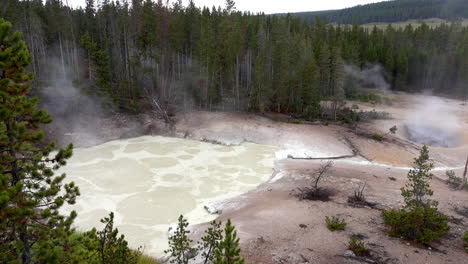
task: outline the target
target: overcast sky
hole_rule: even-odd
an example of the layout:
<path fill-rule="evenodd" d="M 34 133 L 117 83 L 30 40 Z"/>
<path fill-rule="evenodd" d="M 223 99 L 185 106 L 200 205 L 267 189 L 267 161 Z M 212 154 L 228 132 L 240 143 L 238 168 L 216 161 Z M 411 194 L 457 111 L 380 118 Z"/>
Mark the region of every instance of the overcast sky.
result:
<path fill-rule="evenodd" d="M 242 11 L 263 12 L 268 14 L 273 13 L 285 13 L 290 12 L 311 11 L 335 9 L 350 7 L 361 4 L 373 3 L 383 1 L 381 0 L 278 0 L 235 0 L 237 9 Z M 225 1 L 226 0 L 194 0 L 197 6 L 223 6 Z M 85 0 L 63 0 L 75 7 L 84 5 Z M 182 0 L 185 4 L 190 0 Z"/>

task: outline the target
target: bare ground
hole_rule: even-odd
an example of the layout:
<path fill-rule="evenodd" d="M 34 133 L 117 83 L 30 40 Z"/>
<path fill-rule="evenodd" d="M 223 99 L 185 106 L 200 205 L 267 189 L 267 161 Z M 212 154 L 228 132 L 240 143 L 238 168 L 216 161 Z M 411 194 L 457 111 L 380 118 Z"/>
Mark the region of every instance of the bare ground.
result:
<path fill-rule="evenodd" d="M 450 190 L 445 183 L 445 167 L 451 167 L 460 175 L 468 150 L 468 108 L 460 102 L 449 100 L 462 124 L 462 144 L 454 149 L 430 148 L 431 157 L 438 168 L 431 183 L 435 199 L 440 202 L 439 209 L 451 217 L 451 232 L 439 243 L 434 243 L 431 249 L 386 235 L 380 209 L 401 207 L 402 203 L 400 192 L 406 181 L 407 169 L 417 155 L 420 146 L 407 140 L 403 130 L 399 129 L 397 135 L 389 135 L 379 142 L 362 135 L 374 133 L 385 134 L 391 126 L 397 125 L 400 129 L 411 106 L 408 94 L 393 95 L 395 103 L 391 106 L 359 104 L 361 109 L 375 109 L 391 113 L 393 118 L 361 124 L 358 130 L 340 125 L 296 124 L 274 121 L 289 118 L 281 115 L 260 115 L 240 113 L 222 113 L 194 112 L 176 115 L 174 125 L 170 127 L 147 114 L 131 117 L 118 115 L 102 121 L 99 127 L 89 131 L 59 131 L 62 145 L 69 141 L 77 142 L 79 147 L 125 137 L 132 137 L 145 134 L 155 134 L 189 138 L 224 144 L 239 144 L 246 142 L 278 146 L 285 150 L 279 154 L 271 180 L 261 185 L 257 189 L 232 200 L 225 201 L 220 220 L 231 218 L 236 226 L 241 238 L 242 253 L 248 263 L 454 263 L 466 263 L 467 256 L 462 246 L 461 239 L 462 232 L 468 229 L 468 219 L 454 210 L 468 205 L 468 192 Z M 300 201 L 294 194 L 298 188 L 308 185 L 306 176 L 322 164 L 321 158 L 342 157 L 352 158 L 337 159 L 330 177 L 322 185 L 333 190 L 334 194 L 330 202 L 312 201 Z M 350 235 L 361 235 L 371 250 L 371 257 L 358 259 L 343 257 Z M 375 208 L 355 208 L 347 204 L 347 199 L 360 183 L 367 183 L 365 194 L 369 201 L 376 203 Z M 341 216 L 348 224 L 346 231 L 330 232 L 325 226 L 325 216 Z M 194 236 L 200 236 L 207 224 L 193 226 Z M 94 137 L 92 141 L 86 140 L 91 133 Z"/>
<path fill-rule="evenodd" d="M 403 204 L 400 189 L 406 182 L 407 169 L 418 154 L 419 145 L 406 140 L 404 133 L 386 136 L 382 143 L 357 134 L 352 129 L 337 125 L 292 124 L 274 121 L 267 117 L 249 114 L 196 112 L 178 116 L 175 135 L 228 144 L 237 144 L 245 141 L 278 146 L 289 150 L 288 158 L 276 162 L 272 179 L 255 190 L 225 203 L 220 220 L 231 218 L 237 227 L 242 243 L 242 253 L 248 263 L 436 263 L 465 263 L 467 256 L 462 246 L 461 237 L 463 231 L 468 229 L 468 219 L 454 210 L 468 205 L 468 192 L 451 190 L 445 183 L 445 169 L 450 167 L 460 175 L 468 151 L 466 107 L 461 105 L 457 111 L 463 122 L 463 140 L 461 145 L 453 149 L 430 148 L 431 156 L 437 168 L 431 186 L 434 191 L 434 199 L 440 202 L 439 209 L 450 217 L 451 232 L 439 243 L 434 243 L 430 248 L 388 236 L 381 215 L 381 209 L 398 208 Z M 312 201 L 301 201 L 294 195 L 298 188 L 308 185 L 307 177 L 325 161 L 307 159 L 353 155 L 353 146 L 359 151 L 356 157 L 336 160 L 332 174 L 322 185 L 335 191 L 330 202 Z M 396 105 L 382 107 L 395 118 L 364 124 L 360 129 L 368 133 L 377 132 L 384 133 L 394 124 L 401 126 L 407 105 L 404 101 Z M 371 249 L 371 256 L 366 258 L 344 258 L 350 235 L 360 235 Z M 376 204 L 374 208 L 354 208 L 347 203 L 347 199 L 359 185 L 367 182 L 365 193 L 368 200 Z M 326 229 L 325 216 L 338 216 L 345 219 L 348 225 L 345 231 L 333 232 Z M 194 226 L 195 236 L 199 236 L 206 225 Z"/>

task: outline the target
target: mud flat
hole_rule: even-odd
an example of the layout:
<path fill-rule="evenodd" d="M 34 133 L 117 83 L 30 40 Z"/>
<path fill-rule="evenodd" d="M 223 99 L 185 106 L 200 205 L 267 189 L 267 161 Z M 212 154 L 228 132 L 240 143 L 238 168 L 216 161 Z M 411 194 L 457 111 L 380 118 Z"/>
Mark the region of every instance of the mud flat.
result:
<path fill-rule="evenodd" d="M 462 231 L 468 229 L 468 220 L 455 210 L 468 205 L 468 192 L 451 191 L 445 183 L 445 170 L 453 170 L 460 175 L 468 152 L 468 108 L 461 101 L 441 99 L 446 108 L 458 121 L 459 142 L 451 148 L 430 147 L 430 155 L 436 167 L 431 185 L 440 209 L 450 217 L 451 232 L 441 244 L 435 243 L 431 249 L 388 237 L 379 211 L 384 208 L 397 208 L 403 204 L 399 189 L 406 183 L 406 174 L 418 152 L 420 145 L 409 140 L 403 128 L 411 115 L 418 109 L 418 96 L 403 94 L 393 94 L 393 105 L 376 105 L 357 103 L 361 110 L 385 111 L 391 114 L 391 119 L 361 123 L 358 130 L 338 124 L 295 124 L 280 122 L 270 117 L 255 114 L 196 112 L 178 114 L 170 131 L 159 123 L 150 124 L 156 133 L 182 138 L 146 137 L 109 142 L 96 147 L 78 150 L 67 173 L 81 186 L 83 194 L 78 201 L 79 218 L 77 225 L 88 229 L 110 210 L 115 211 L 119 228 L 129 239 L 133 246 L 144 245 L 147 253 L 158 256 L 166 246 L 167 228 L 182 213 L 189 216 L 193 238 L 199 237 L 207 226 L 206 222 L 215 218 L 203 209 L 203 205 L 221 201 L 219 220 L 231 218 L 237 227 L 242 243 L 243 255 L 249 263 L 359 263 L 343 256 L 350 235 L 358 234 L 364 237 L 372 251 L 374 263 L 463 263 L 466 257 L 460 242 Z M 307 177 L 329 158 L 333 158 L 334 166 L 330 177 L 325 180 L 324 186 L 333 189 L 334 193 L 330 202 L 315 202 L 299 201 L 294 195 L 298 188 L 307 184 Z M 359 185 L 367 182 L 366 197 L 376 204 L 376 208 L 354 208 L 347 204 L 347 199 Z M 345 232 L 331 233 L 325 228 L 324 217 L 336 215 L 346 219 L 348 226 Z M 386 134 L 394 124 L 398 127 L 397 135 L 387 135 L 381 143 L 363 135 Z"/>
<path fill-rule="evenodd" d="M 132 247 L 143 246 L 146 254 L 160 256 L 167 247 L 168 226 L 176 223 L 180 214 L 186 216 L 193 225 L 213 220 L 215 216 L 207 212 L 204 207 L 220 200 L 234 197 L 253 189 L 259 184 L 266 181 L 271 175 L 276 147 L 247 143 L 237 146 L 216 145 L 192 140 L 154 136 L 146 136 L 137 138 L 113 141 L 90 148 L 75 149 L 73 157 L 63 171 L 67 172 L 67 180 L 76 182 L 80 186 L 81 195 L 73 209 L 79 213 L 75 223 L 79 229 L 86 230 L 99 225 L 99 219 L 105 216 L 111 211 L 115 212 L 117 228 L 125 234 Z"/>
<path fill-rule="evenodd" d="M 439 209 L 450 217 L 451 230 L 441 243 L 434 243 L 431 248 L 415 245 L 397 238 L 391 238 L 386 234 L 380 210 L 386 208 L 398 208 L 404 203 L 399 190 L 407 181 L 406 175 L 421 145 L 408 139 L 403 128 L 409 117 L 419 107 L 415 102 L 419 97 L 406 94 L 395 94 L 393 106 L 382 105 L 358 104 L 362 110 L 387 111 L 393 118 L 386 120 L 378 120 L 361 124 L 360 129 L 369 135 L 373 133 L 386 134 L 389 128 L 396 124 L 399 129 L 396 135 L 387 135 L 382 143 L 356 133 L 353 129 L 338 125 L 289 124 L 272 120 L 263 116 L 245 114 L 196 112 L 178 116 L 176 127 L 177 135 L 202 140 L 210 140 L 233 144 L 247 141 L 276 146 L 282 149 L 277 154 L 278 161 L 271 179 L 254 190 L 225 202 L 220 220 L 231 218 L 238 228 L 242 243 L 243 255 L 249 263 L 362 263 L 358 260 L 343 257 L 350 235 L 361 235 L 373 253 L 367 263 L 464 263 L 466 256 L 461 241 L 462 232 L 468 229 L 468 219 L 456 210 L 468 205 L 468 192 L 453 191 L 446 184 L 445 170 L 453 170 L 460 176 L 468 153 L 468 107 L 458 100 L 440 99 L 450 109 L 449 114 L 458 117 L 460 140 L 455 147 L 430 147 L 430 155 L 436 167 L 431 185 L 434 192 L 434 199 L 439 201 Z M 334 195 L 330 202 L 299 201 L 294 195 L 298 187 L 308 184 L 307 177 L 325 162 L 321 157 L 338 157 L 350 155 L 354 157 L 336 159 L 331 175 L 322 186 L 333 189 Z M 376 204 L 374 208 L 354 208 L 347 203 L 347 199 L 362 183 L 367 183 L 365 194 L 368 200 Z M 325 227 L 324 217 L 336 215 L 346 219 L 349 228 L 343 232 L 331 232 Z M 207 226 L 203 224 L 192 227 L 194 237 L 198 237 Z M 358 149 L 358 155 L 351 155 Z"/>

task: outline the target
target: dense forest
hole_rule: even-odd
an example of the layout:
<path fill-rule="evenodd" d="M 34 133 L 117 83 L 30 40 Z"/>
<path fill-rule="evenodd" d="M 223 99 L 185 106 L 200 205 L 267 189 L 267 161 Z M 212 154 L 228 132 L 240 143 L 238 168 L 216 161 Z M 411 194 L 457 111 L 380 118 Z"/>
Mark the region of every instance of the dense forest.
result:
<path fill-rule="evenodd" d="M 294 13 L 293 16 L 303 19 L 309 22 L 313 22 L 315 18 L 321 18 L 331 23 L 346 24 L 351 24 L 355 23 L 362 24 L 380 22 L 395 22 L 418 19 L 440 18 L 452 21 L 461 18 L 468 18 L 468 0 L 395 0 L 391 1 L 386 1 L 364 5 L 360 5 L 355 7 L 338 10 L 311 12 L 304 12 Z"/>
<path fill-rule="evenodd" d="M 168 5 L 165 1 L 137 0 L 131 1 L 87 0 L 85 8 L 73 9 L 60 0 L 3 0 L 0 9 L 0 16 L 9 21 L 21 32 L 34 58 L 30 69 L 37 77 L 34 85 L 36 94 L 45 86 L 64 85 L 63 79 L 84 91 L 108 98 L 121 107 L 134 110 L 140 107 L 144 98 L 153 98 L 162 106 L 175 105 L 188 109 L 270 111 L 314 115 L 320 113 L 320 102 L 325 100 L 337 102 L 353 95 L 356 84 L 356 76 L 348 71 L 360 72 L 378 65 L 382 68 L 383 77 L 393 90 L 412 91 L 428 90 L 451 95 L 466 96 L 468 89 L 468 29 L 455 22 L 432 29 L 425 25 L 414 29 L 411 25 L 401 29 L 389 27 L 384 30 L 375 28 L 368 30 L 359 26 L 331 26 L 319 20 L 310 23 L 291 16 L 274 16 L 237 12 L 233 1 L 228 0 L 223 7 L 197 8 L 192 1 L 185 7 L 180 0 Z"/>

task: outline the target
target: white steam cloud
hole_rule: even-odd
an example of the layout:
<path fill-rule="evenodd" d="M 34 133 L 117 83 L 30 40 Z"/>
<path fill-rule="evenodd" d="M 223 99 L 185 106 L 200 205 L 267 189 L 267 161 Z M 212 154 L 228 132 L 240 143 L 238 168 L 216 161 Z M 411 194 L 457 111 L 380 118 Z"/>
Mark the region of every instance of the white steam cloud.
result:
<path fill-rule="evenodd" d="M 415 100 L 416 109 L 413 113 L 409 115 L 404 124 L 405 124 L 408 139 L 409 139 L 417 143 L 437 147 L 442 147 L 449 148 L 459 146 L 461 137 L 460 132 L 461 127 L 460 122 L 449 105 L 440 98 L 432 96 L 418 96 Z"/>
<path fill-rule="evenodd" d="M 383 67 L 379 65 L 375 65 L 367 67 L 361 70 L 360 68 L 354 65 L 345 65 L 344 69 L 346 74 L 359 82 L 363 87 L 374 88 L 385 91 L 390 89 L 390 85 L 387 82 L 384 77 L 384 71 Z"/>

